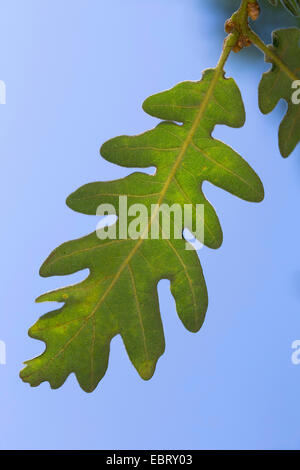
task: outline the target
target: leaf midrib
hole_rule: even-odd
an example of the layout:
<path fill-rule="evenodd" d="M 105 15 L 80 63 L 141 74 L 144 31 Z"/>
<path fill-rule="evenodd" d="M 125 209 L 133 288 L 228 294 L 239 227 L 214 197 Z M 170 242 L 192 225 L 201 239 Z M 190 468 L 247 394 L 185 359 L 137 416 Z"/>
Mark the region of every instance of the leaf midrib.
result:
<path fill-rule="evenodd" d="M 94 307 L 91 313 L 86 318 L 82 325 L 80 327 L 68 340 L 54 356 L 47 361 L 47 363 L 44 367 L 39 369 L 38 374 L 40 376 L 42 370 L 51 362 L 57 358 L 60 354 L 66 350 L 66 349 L 85 327 L 90 319 L 94 317 L 99 308 L 114 287 L 123 272 L 139 249 L 144 240 L 143 236 L 149 231 L 153 222 L 157 215 L 159 208 L 163 201 L 171 183 L 184 157 L 189 146 L 192 142 L 195 133 L 204 115 L 220 76 L 223 72 L 223 68 L 217 67 L 215 74 L 205 95 L 198 112 L 183 144 L 176 160 L 160 194 L 156 207 L 156 209 L 153 213 L 149 223 L 147 227 L 133 249 L 125 259 L 116 273 L 110 285 Z"/>
<path fill-rule="evenodd" d="M 222 72 L 222 69 L 216 69 L 215 74 L 206 93 L 193 123 L 182 146 L 178 156 L 160 194 L 157 204 L 156 209 L 153 213 L 148 226 L 135 246 L 121 265 L 110 285 L 97 304 L 91 315 L 97 310 L 113 288 L 120 276 L 142 244 L 144 240 L 143 235 L 149 232 L 149 229 L 157 215 L 159 207 L 162 203 L 170 185 L 185 154 L 187 149 L 192 141 L 195 133 L 198 127 L 199 123 L 203 117 L 214 91 L 215 87 Z"/>

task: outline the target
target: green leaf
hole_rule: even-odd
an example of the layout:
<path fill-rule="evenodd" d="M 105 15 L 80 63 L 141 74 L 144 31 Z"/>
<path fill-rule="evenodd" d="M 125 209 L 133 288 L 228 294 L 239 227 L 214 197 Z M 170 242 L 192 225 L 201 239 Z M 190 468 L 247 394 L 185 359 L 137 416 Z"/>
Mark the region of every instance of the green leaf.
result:
<path fill-rule="evenodd" d="M 295 91 L 292 87 L 293 81 L 281 67 L 273 63 L 271 68 L 268 72 L 264 73 L 259 86 L 259 106 L 262 113 L 266 114 L 271 112 L 276 106 L 281 98 L 287 101 L 288 107 L 287 113 L 281 123 L 279 130 L 279 145 L 280 151 L 283 157 L 288 157 L 295 148 L 300 139 L 300 105 L 292 102 L 292 98 Z M 300 78 L 300 49 L 299 45 L 300 37 L 300 30 L 297 28 L 287 28 L 289 29 L 280 30 L 273 32 L 273 44 L 267 47 L 280 58 L 283 63 L 295 76 Z M 267 57 L 266 62 L 272 62 L 271 58 Z"/>
<path fill-rule="evenodd" d="M 281 4 L 293 15 L 296 16 L 300 16 L 300 0 L 281 0 Z M 278 0 L 269 0 L 269 4 L 270 2 L 273 6 L 277 6 L 278 4 Z"/>
<path fill-rule="evenodd" d="M 88 268 L 91 273 L 82 283 L 42 295 L 37 302 L 49 301 L 64 302 L 63 307 L 42 317 L 30 330 L 30 336 L 45 342 L 48 346 L 41 356 L 27 362 L 27 366 L 21 373 L 22 379 L 34 387 L 47 380 L 54 389 L 60 387 L 70 373 L 74 372 L 82 388 L 88 392 L 93 391 L 107 370 L 111 339 L 120 333 L 130 358 L 141 377 L 147 380 L 153 375 L 157 361 L 164 351 L 165 345 L 156 284 L 162 279 L 169 279 L 179 317 L 189 331 L 197 332 L 203 323 L 208 303 L 206 287 L 197 253 L 186 249 L 185 239 L 131 239 L 101 240 L 93 233 L 86 237 L 63 244 L 52 253 L 41 268 L 41 276 L 67 275 Z M 137 136 L 124 136 L 115 138 L 102 145 L 101 154 L 106 160 L 122 166 L 143 168 L 155 166 L 157 170 L 155 176 L 138 172 L 118 181 L 94 183 L 83 186 L 67 199 L 68 206 L 79 212 L 95 215 L 98 205 L 108 202 L 118 208 L 119 195 L 128 195 L 128 204 L 143 203 L 149 209 L 151 204 L 194 204 L 205 204 L 205 244 L 214 249 L 222 244 L 222 231 L 215 211 L 202 192 L 202 182 L 208 181 L 245 200 L 257 202 L 263 200 L 263 187 L 257 175 L 241 157 L 225 144 L 210 137 L 216 123 L 240 128 L 244 123 L 245 115 L 242 99 L 234 80 L 225 78 L 212 69 L 206 71 L 200 82 L 184 82 L 167 91 L 148 98 L 143 105 L 144 110 L 151 115 L 165 120 L 154 129 Z M 119 219 L 115 227 L 119 232 Z M 197 217 L 194 209 L 193 220 Z"/>

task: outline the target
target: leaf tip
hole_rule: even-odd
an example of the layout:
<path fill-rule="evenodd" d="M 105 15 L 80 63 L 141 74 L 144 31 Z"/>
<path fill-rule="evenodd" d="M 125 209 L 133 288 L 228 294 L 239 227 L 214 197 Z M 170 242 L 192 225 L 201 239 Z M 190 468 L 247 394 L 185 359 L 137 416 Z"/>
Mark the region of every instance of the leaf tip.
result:
<path fill-rule="evenodd" d="M 39 273 L 40 276 L 43 277 L 47 277 L 49 276 L 48 267 L 49 258 L 50 258 L 49 256 L 44 262 L 40 268 Z"/>
<path fill-rule="evenodd" d="M 35 303 L 40 303 L 44 302 L 44 295 L 42 295 L 38 296 L 35 300 Z"/>
<path fill-rule="evenodd" d="M 265 196 L 265 194 L 264 187 L 261 181 L 259 180 L 258 188 L 254 200 L 253 198 L 253 202 L 257 202 L 258 203 L 263 201 Z"/>
<path fill-rule="evenodd" d="M 138 368 L 138 372 L 142 379 L 146 381 L 150 380 L 153 376 L 156 368 L 156 363 L 150 360 L 149 360 L 140 364 Z"/>
<path fill-rule="evenodd" d="M 142 108 L 145 113 L 150 114 L 151 114 L 151 108 L 152 96 L 150 96 L 146 98 L 142 104 Z"/>

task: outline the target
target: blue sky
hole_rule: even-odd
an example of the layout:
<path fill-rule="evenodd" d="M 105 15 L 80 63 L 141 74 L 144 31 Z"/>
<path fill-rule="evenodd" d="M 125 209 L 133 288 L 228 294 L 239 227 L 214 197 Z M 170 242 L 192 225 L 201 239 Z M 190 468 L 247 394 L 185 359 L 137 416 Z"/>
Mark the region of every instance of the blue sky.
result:
<path fill-rule="evenodd" d="M 141 104 L 147 96 L 171 87 L 179 81 L 200 79 L 203 69 L 216 65 L 221 47 L 220 38 L 209 33 L 223 27 L 224 19 L 210 10 L 204 1 L 184 0 L 63 0 L 1 1 L 0 36 L 0 78 L 7 84 L 7 104 L 0 106 L 1 177 L 0 196 L 3 204 L 1 238 L 2 247 L 0 337 L 7 345 L 7 366 L 0 365 L 0 449 L 220 449 L 243 448 L 298 449 L 300 445 L 299 367 L 291 363 L 292 342 L 300 337 L 300 266 L 298 202 L 300 198 L 299 149 L 286 161 L 279 156 L 276 134 L 284 106 L 272 115 L 262 116 L 257 107 L 257 86 L 262 72 L 269 67 L 263 60 L 248 63 L 236 54 L 226 65 L 227 76 L 234 76 L 242 92 L 247 112 L 247 123 L 241 130 L 218 126 L 213 134 L 237 150 L 257 171 L 265 185 L 266 197 L 261 204 L 250 204 L 206 183 L 204 190 L 219 214 L 224 233 L 224 245 L 218 250 L 202 249 L 200 256 L 208 287 L 210 302 L 205 324 L 197 335 L 187 332 L 178 319 L 167 281 L 159 283 L 159 294 L 166 339 L 166 353 L 159 361 L 155 377 L 149 382 L 142 382 L 129 360 L 119 337 L 113 340 L 108 373 L 92 395 L 83 393 L 72 375 L 59 391 L 51 391 L 47 382 L 34 390 L 17 378 L 23 362 L 43 351 L 43 344 L 28 337 L 27 330 L 40 316 L 52 308 L 51 304 L 35 304 L 34 299 L 42 293 L 82 278 L 82 273 L 64 278 L 39 278 L 38 269 L 51 250 L 63 242 L 86 234 L 95 229 L 97 218 L 76 213 L 67 208 L 64 201 L 73 190 L 87 182 L 113 179 L 127 175 L 129 170 L 112 165 L 98 157 L 100 145 L 109 138 L 122 134 L 135 134 L 152 127 L 156 121 L 142 111 Z"/>

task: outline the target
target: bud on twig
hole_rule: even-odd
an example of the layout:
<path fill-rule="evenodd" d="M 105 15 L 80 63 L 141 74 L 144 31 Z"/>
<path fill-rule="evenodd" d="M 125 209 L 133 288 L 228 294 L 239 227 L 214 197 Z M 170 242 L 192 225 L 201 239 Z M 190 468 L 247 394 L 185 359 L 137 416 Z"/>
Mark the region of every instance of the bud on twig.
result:
<path fill-rule="evenodd" d="M 252 43 L 250 39 L 246 36 L 240 35 L 239 40 L 238 38 L 237 44 L 233 47 L 233 51 L 236 53 L 243 49 L 243 48 L 251 46 Z"/>
<path fill-rule="evenodd" d="M 232 33 L 234 31 L 235 27 L 235 26 L 232 20 L 230 19 L 228 19 L 225 23 L 225 32 L 228 34 Z"/>
<path fill-rule="evenodd" d="M 257 1 L 253 3 L 248 3 L 248 15 L 252 20 L 256 21 L 258 18 L 260 14 L 260 7 Z"/>

